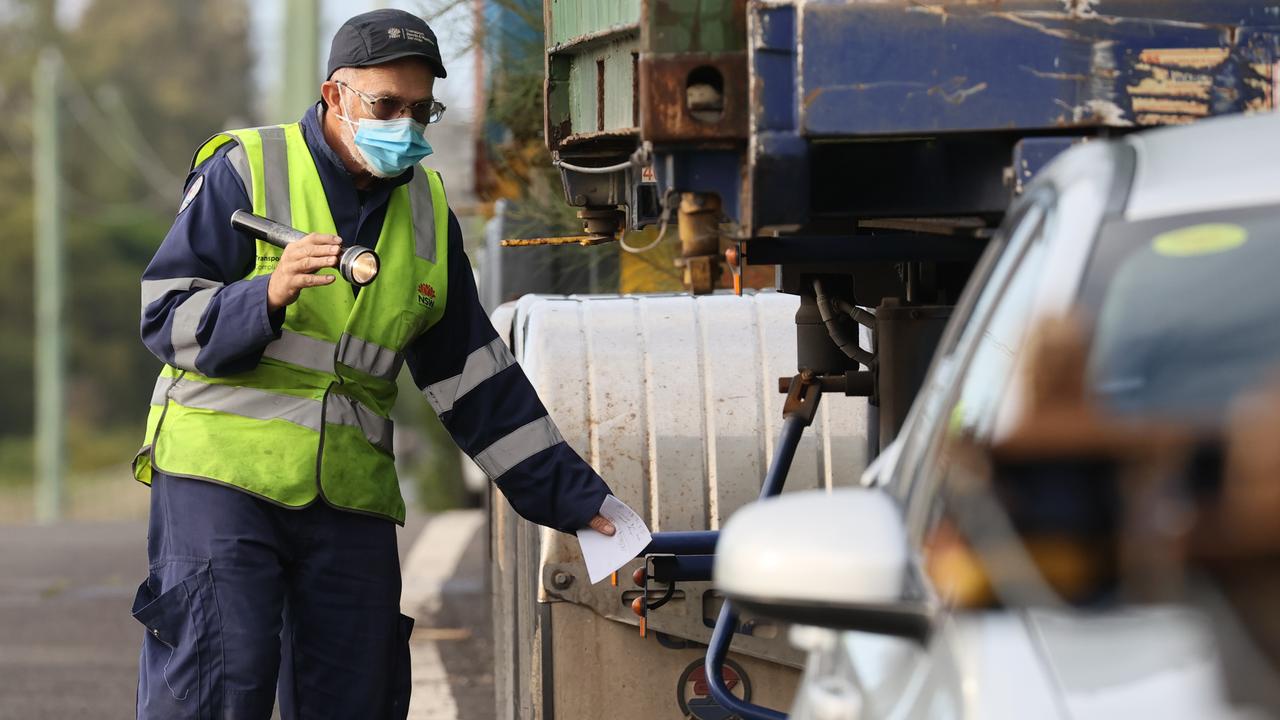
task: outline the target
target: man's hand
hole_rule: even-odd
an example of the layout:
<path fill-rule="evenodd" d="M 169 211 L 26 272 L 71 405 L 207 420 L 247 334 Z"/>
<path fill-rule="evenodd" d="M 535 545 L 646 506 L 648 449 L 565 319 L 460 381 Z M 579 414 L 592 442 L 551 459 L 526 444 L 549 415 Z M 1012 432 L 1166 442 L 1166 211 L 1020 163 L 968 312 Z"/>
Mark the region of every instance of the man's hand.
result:
<path fill-rule="evenodd" d="M 285 248 L 276 267 L 270 275 L 267 293 L 268 310 L 275 311 L 295 302 L 304 288 L 327 285 L 335 281 L 336 276 L 314 274 L 324 268 L 334 268 L 338 267 L 341 250 L 341 240 L 338 236 L 312 233 L 289 245 Z"/>
<path fill-rule="evenodd" d="M 616 531 L 614 525 L 607 519 L 601 515 L 597 514 L 589 523 L 590 528 L 595 530 L 607 536 L 613 536 Z"/>

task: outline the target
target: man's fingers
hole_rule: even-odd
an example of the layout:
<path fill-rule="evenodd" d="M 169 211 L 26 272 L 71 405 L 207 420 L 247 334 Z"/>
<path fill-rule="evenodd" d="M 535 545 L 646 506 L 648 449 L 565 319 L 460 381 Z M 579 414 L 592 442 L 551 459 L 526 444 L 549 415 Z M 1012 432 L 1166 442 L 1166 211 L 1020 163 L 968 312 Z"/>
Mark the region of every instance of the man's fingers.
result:
<path fill-rule="evenodd" d="M 615 534 L 616 530 L 613 524 L 607 519 L 598 514 L 590 521 L 589 526 L 593 529 L 607 536 L 611 536 Z"/>
<path fill-rule="evenodd" d="M 299 288 L 319 286 L 330 284 L 336 280 L 336 276 L 331 275 L 299 274 L 294 276 Z"/>
<path fill-rule="evenodd" d="M 306 258 L 300 261 L 297 267 L 297 272 L 302 273 L 313 273 L 318 270 L 328 267 L 337 267 L 339 263 L 338 259 L 334 256 L 319 256 Z"/>
<path fill-rule="evenodd" d="M 339 236 L 326 234 L 313 233 L 305 236 L 296 243 L 299 245 L 315 245 L 319 246 L 330 245 L 341 245 L 341 239 Z"/>
<path fill-rule="evenodd" d="M 337 245 L 296 245 L 290 247 L 282 254 L 281 262 L 286 264 L 295 263 L 301 263 L 313 258 L 337 258 L 341 252 L 341 247 Z"/>
<path fill-rule="evenodd" d="M 268 290 L 268 308 L 276 309 L 295 302 L 303 289 L 327 285 L 335 282 L 337 276 L 314 274 L 325 268 L 337 268 L 340 263 L 339 257 L 342 251 L 340 236 L 325 234 L 308 234 L 285 248 L 273 273 Z"/>

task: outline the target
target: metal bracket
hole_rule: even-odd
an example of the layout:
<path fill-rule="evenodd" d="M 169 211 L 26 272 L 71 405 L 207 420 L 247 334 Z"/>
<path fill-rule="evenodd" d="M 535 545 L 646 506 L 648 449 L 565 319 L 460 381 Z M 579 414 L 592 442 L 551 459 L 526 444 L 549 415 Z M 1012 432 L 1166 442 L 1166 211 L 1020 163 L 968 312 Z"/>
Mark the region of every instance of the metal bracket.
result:
<path fill-rule="evenodd" d="M 820 396 L 823 390 L 822 384 L 811 370 L 805 369 L 791 379 L 787 392 L 787 396 L 783 408 L 783 415 L 785 419 L 795 418 L 799 420 L 803 427 L 808 427 L 812 422 L 815 416 Z"/>

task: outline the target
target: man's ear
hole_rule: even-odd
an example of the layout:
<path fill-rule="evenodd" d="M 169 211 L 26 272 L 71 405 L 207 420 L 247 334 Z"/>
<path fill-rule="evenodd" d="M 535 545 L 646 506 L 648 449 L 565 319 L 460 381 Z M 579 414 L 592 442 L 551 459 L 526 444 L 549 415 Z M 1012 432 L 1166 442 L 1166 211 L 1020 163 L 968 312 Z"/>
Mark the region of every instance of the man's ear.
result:
<path fill-rule="evenodd" d="M 328 80 L 321 84 L 321 96 L 327 108 L 341 108 L 341 97 L 340 88 L 336 82 L 332 80 Z"/>

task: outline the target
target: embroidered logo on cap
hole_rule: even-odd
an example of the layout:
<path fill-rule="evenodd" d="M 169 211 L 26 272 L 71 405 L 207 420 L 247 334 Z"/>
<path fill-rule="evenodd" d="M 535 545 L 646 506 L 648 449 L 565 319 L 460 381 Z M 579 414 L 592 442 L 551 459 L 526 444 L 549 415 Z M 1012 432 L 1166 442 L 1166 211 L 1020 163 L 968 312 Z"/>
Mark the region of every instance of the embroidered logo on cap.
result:
<path fill-rule="evenodd" d="M 387 32 L 389 39 L 401 39 L 401 38 L 415 42 L 435 44 L 426 34 L 421 31 L 407 28 L 390 28 Z"/>

